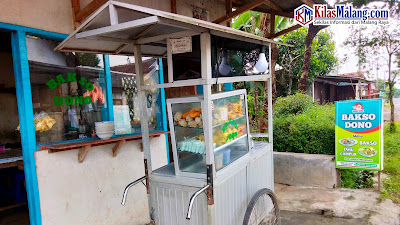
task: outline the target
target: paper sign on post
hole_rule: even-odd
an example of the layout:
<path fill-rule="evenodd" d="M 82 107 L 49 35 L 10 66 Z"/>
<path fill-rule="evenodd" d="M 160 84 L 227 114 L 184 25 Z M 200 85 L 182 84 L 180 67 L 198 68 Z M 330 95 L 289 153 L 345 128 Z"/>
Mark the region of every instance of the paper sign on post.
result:
<path fill-rule="evenodd" d="M 379 171 L 383 170 L 383 150 L 383 99 L 372 99 L 370 100 L 359 100 L 339 101 L 335 102 L 335 154 L 336 168 L 353 169 L 372 170 Z"/>
<path fill-rule="evenodd" d="M 172 54 L 177 54 L 181 53 L 192 52 L 192 38 L 190 37 L 182 37 L 184 38 L 174 39 L 170 39 L 171 49 Z"/>

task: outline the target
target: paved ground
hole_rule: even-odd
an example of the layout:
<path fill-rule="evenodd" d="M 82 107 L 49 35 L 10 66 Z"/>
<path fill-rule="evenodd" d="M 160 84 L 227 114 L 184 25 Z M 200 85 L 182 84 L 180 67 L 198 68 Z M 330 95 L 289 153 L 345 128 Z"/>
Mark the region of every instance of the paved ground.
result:
<path fill-rule="evenodd" d="M 312 224 L 319 225 L 360 225 L 367 224 L 366 220 L 362 219 L 347 219 L 343 218 L 327 217 L 322 215 L 297 212 L 287 211 L 281 211 L 281 225 L 314 225 Z"/>
<path fill-rule="evenodd" d="M 282 217 L 282 224 L 305 224 L 309 225 L 340 224 L 360 224 L 383 225 L 400 225 L 400 207 L 395 204 L 390 200 L 380 200 L 379 193 L 374 189 L 347 189 L 341 188 L 335 189 L 327 188 L 288 186 L 279 184 L 275 184 L 275 190 L 278 200 L 280 209 L 283 210 Z"/>
<path fill-rule="evenodd" d="M 394 98 L 395 112 L 395 121 L 400 121 L 400 98 Z M 390 108 L 388 108 L 384 107 L 384 119 L 385 121 L 389 121 L 390 119 Z"/>

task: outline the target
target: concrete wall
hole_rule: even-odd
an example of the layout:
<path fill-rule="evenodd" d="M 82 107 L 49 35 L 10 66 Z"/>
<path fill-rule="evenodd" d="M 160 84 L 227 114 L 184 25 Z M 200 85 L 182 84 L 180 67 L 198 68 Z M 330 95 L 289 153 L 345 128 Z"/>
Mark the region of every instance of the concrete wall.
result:
<path fill-rule="evenodd" d="M 200 0 L 202 1 L 194 0 L 176 0 L 177 10 L 177 14 L 184 15 L 189 17 L 193 16 L 192 10 L 193 6 L 208 10 L 210 15 L 210 20 L 212 21 L 224 15 L 225 15 L 225 1 L 221 0 Z M 137 5 L 164 11 L 171 12 L 171 8 L 170 1 L 150 0 L 117 0 L 119 1 Z M 85 7 L 91 0 L 80 0 L 81 8 Z"/>
<path fill-rule="evenodd" d="M 53 49 L 57 46 L 57 42 L 53 42 L 53 41 L 41 38 L 37 38 L 28 36 L 26 39 L 27 50 L 28 60 L 38 62 L 62 66 L 67 66 L 65 55 L 65 53 L 57 52 L 56 53 Z"/>
<path fill-rule="evenodd" d="M 304 154 L 300 153 L 274 152 L 274 173 L 275 183 L 278 183 L 296 186 L 315 186 L 331 188 L 338 187 L 338 176 L 335 167 L 335 163 L 333 160 L 334 156 L 330 155 Z"/>
<path fill-rule="evenodd" d="M 60 33 L 71 33 L 73 30 L 73 26 L 72 11 L 71 0 L 33 0 L 29 1 L 15 0 L 0 0 L 0 7 L 1 11 L 0 16 L 0 22 L 20 25 Z"/>
<path fill-rule="evenodd" d="M 0 16 L 0 22 L 14 24 L 55 32 L 69 34 L 74 30 L 71 0 L 35 0 L 31 1 L 11 0 L 0 0 L 0 9 L 2 9 Z M 225 4 L 223 0 L 204 0 L 200 1 L 194 0 L 177 0 L 177 13 L 191 17 L 192 17 L 192 5 L 208 10 L 210 14 L 211 21 L 216 19 L 225 14 Z M 171 10 L 170 1 L 148 0 L 120 0 L 120 1 L 156 9 L 170 12 Z M 81 0 L 81 9 L 91 2 L 93 0 Z"/>
<path fill-rule="evenodd" d="M 97 146 L 90 149 L 83 163 L 78 163 L 77 158 L 78 150 L 73 150 L 49 154 L 47 151 L 39 151 L 35 152 L 42 219 L 42 225 L 69 225 L 73 224 L 80 225 L 109 225 L 113 224 L 128 225 L 144 224 L 149 222 L 149 216 L 146 189 L 141 183 L 130 189 L 125 207 L 121 205 L 122 194 L 126 185 L 144 175 L 143 152 L 140 151 L 140 141 L 130 141 L 125 143 L 116 157 L 112 158 L 112 145 Z M 165 135 L 151 139 L 153 167 L 157 168 L 167 164 Z"/>

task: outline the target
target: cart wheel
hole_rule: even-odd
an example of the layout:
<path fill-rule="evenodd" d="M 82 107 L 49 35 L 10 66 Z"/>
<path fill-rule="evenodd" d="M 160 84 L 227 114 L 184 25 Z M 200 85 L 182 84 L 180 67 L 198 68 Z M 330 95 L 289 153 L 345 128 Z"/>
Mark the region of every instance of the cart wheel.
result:
<path fill-rule="evenodd" d="M 280 212 L 275 194 L 269 189 L 266 188 L 258 190 L 252 198 L 247 208 L 244 219 L 243 225 L 280 225 Z"/>

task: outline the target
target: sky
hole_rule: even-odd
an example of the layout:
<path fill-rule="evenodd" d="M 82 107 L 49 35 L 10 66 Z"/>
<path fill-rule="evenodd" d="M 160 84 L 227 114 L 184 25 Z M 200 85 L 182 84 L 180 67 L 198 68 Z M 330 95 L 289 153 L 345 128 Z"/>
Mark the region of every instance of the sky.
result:
<path fill-rule="evenodd" d="M 339 60 L 338 73 L 340 74 L 345 73 L 356 72 L 359 70 L 358 65 L 358 58 L 355 53 L 357 48 L 352 48 L 348 46 L 344 46 L 343 43 L 347 40 L 351 33 L 350 26 L 346 25 L 330 25 L 327 29 L 331 31 L 333 35 L 333 39 L 335 43 L 336 50 L 336 54 Z M 387 80 L 388 72 L 387 61 L 382 59 L 377 62 L 378 66 L 374 64 L 374 67 L 368 67 L 371 72 L 372 76 L 370 79 L 374 79 L 374 80 L 378 78 Z M 375 25 L 366 25 L 369 33 L 378 27 Z M 382 3 L 377 2 L 370 4 L 370 7 L 383 7 Z M 332 6 L 337 1 L 333 0 L 327 0 L 328 4 Z M 396 63 L 392 63 L 392 69 L 398 70 Z M 397 81 L 396 88 L 400 89 L 400 81 Z"/>
<path fill-rule="evenodd" d="M 348 39 L 351 33 L 350 26 L 346 25 L 332 25 L 328 28 L 332 33 L 335 44 L 336 50 L 336 55 L 339 61 L 338 72 L 339 74 L 346 73 L 356 72 L 359 70 L 358 65 L 358 58 L 356 55 L 356 49 L 348 46 L 344 46 L 344 42 Z M 367 69 L 361 69 L 361 71 L 370 70 L 371 74 L 370 80 L 376 80 L 378 76 L 381 79 L 387 80 L 388 76 L 388 72 L 387 61 L 382 59 L 376 63 L 371 63 L 374 65 L 367 66 Z M 372 31 L 378 27 L 374 25 L 368 25 L 368 31 Z M 392 63 L 392 70 L 398 70 L 396 63 Z M 396 88 L 400 88 L 400 82 L 397 81 Z M 384 52 L 380 53 L 385 56 Z"/>

